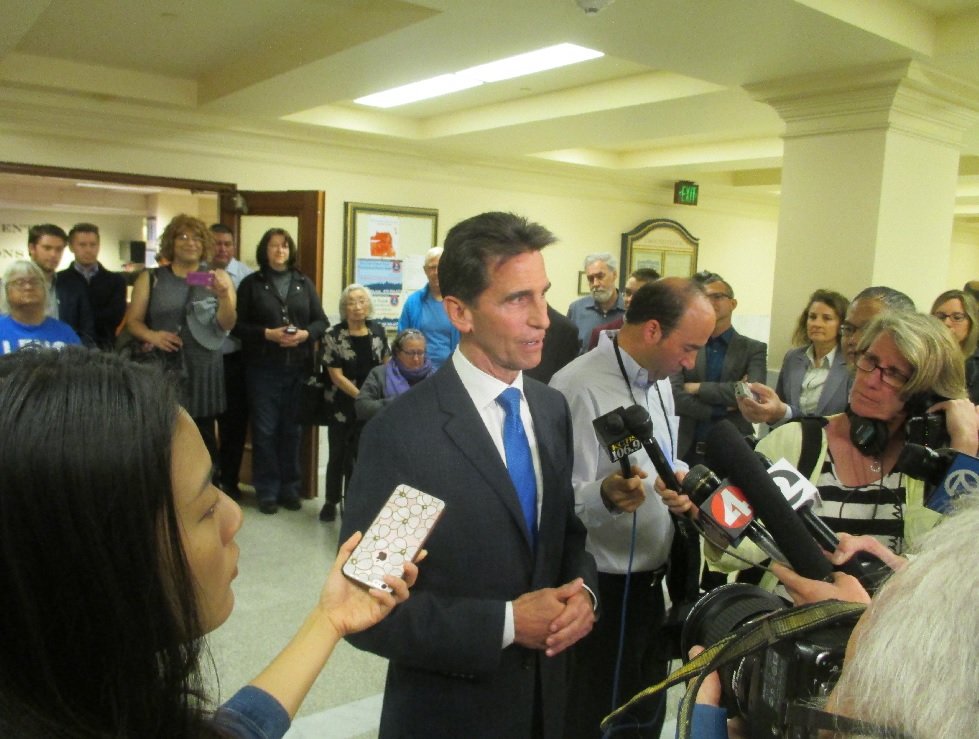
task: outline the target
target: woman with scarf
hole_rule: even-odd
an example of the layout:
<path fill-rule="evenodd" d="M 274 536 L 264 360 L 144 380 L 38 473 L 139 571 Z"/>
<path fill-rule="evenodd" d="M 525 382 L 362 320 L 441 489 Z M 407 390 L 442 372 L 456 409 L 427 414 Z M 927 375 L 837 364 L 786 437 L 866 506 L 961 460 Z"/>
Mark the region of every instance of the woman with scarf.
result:
<path fill-rule="evenodd" d="M 432 363 L 426 356 L 426 338 L 420 330 L 408 328 L 398 333 L 392 344 L 393 360 L 386 364 L 373 368 L 364 382 L 355 401 L 355 410 L 358 423 L 364 423 L 379 412 L 398 396 L 429 376 L 434 370 Z"/>

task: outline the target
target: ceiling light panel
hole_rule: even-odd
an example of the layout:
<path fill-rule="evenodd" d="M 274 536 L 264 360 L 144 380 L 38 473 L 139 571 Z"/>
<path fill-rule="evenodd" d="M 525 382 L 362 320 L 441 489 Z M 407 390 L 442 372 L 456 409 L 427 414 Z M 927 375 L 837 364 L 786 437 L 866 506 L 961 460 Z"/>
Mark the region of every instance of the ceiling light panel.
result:
<path fill-rule="evenodd" d="M 476 78 L 484 82 L 495 82 L 569 65 L 604 56 L 602 52 L 589 49 L 568 43 L 564 43 L 542 49 L 518 55 L 470 68 L 459 72 L 460 76 Z"/>
<path fill-rule="evenodd" d="M 486 83 L 504 80 L 557 68 L 604 56 L 604 53 L 571 44 L 565 43 L 473 67 L 454 74 L 446 74 L 358 98 L 354 102 L 364 105 L 381 108 L 390 108 L 471 88 Z"/>

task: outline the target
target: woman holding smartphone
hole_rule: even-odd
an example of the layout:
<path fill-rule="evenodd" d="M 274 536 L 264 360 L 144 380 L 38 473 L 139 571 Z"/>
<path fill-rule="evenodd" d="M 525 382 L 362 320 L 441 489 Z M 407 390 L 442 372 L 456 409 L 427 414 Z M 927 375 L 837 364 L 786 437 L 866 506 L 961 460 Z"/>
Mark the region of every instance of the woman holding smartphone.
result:
<path fill-rule="evenodd" d="M 340 569 L 361 537 L 357 533 L 343 545 L 320 593 L 292 639 L 261 673 L 220 707 L 209 702 L 205 689 L 211 666 L 204 637 L 226 621 L 236 603 L 232 585 L 238 571 L 239 547 L 235 540 L 243 519 L 240 507 L 210 482 L 211 463 L 196 427 L 179 405 L 173 384 L 155 367 L 138 366 L 114 355 L 69 346 L 63 350 L 26 348 L 0 359 L 0 583 L 5 600 L 0 617 L 0 703 L 0 737 L 119 737 L 173 739 L 282 737 L 339 639 L 378 622 L 406 597 L 418 570 L 405 561 L 405 578 L 384 578 L 393 592 L 370 591 L 346 580 Z"/>
<path fill-rule="evenodd" d="M 225 410 L 224 374 L 221 344 L 236 320 L 236 295 L 231 279 L 224 270 L 210 270 L 207 263 L 213 253 L 213 237 L 205 223 L 197 218 L 182 214 L 173 218 L 164 230 L 159 243 L 158 259 L 167 265 L 143 271 L 136 280 L 128 313 L 127 326 L 131 335 L 142 344 L 141 350 L 145 359 L 155 355 L 167 371 L 181 378 L 184 391 L 183 405 L 197 425 L 213 461 L 217 461 L 215 426 L 216 416 Z"/>
<path fill-rule="evenodd" d="M 297 252 L 295 241 L 285 229 L 273 228 L 264 233 L 255 255 L 260 270 L 248 276 L 239 285 L 238 320 L 234 332 L 242 341 L 252 423 L 253 459 L 253 478 L 260 510 L 263 514 L 276 514 L 280 506 L 290 510 L 301 510 L 299 452 L 301 428 L 296 419 L 299 390 L 311 370 L 314 343 L 321 338 L 329 325 L 314 283 L 295 268 Z"/>

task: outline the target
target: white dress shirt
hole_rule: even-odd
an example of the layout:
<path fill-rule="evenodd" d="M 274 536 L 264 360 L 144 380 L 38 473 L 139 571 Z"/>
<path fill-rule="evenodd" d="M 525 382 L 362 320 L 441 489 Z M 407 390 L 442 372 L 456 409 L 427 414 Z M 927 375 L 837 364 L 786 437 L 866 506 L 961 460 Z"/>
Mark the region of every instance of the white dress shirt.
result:
<path fill-rule="evenodd" d="M 617 360 L 611 332 L 603 332 L 595 349 L 579 357 L 553 376 L 550 385 L 564 394 L 570 406 L 574 437 L 574 462 L 572 474 L 576 513 L 588 529 L 586 549 L 594 556 L 600 573 L 625 574 L 628 570 L 633 516 L 607 510 L 600 493 L 601 483 L 606 477 L 620 469 L 619 462 L 613 463 L 596 434 L 592 423 L 594 419 L 617 408 L 637 404 L 647 409 L 653 422 L 654 438 L 675 470 L 686 471 L 688 466 L 677 459 L 676 448 L 679 420 L 676 414 L 669 378 L 650 383 L 648 372 L 625 351 L 620 351 L 629 385 L 628 389 Z M 661 568 L 668 560 L 673 534 L 673 526 L 668 509 L 654 489 L 657 471 L 644 451 L 632 456 L 631 462 L 649 474 L 643 482 L 647 500 L 636 510 L 637 526 L 636 546 L 632 570 L 637 573 Z"/>

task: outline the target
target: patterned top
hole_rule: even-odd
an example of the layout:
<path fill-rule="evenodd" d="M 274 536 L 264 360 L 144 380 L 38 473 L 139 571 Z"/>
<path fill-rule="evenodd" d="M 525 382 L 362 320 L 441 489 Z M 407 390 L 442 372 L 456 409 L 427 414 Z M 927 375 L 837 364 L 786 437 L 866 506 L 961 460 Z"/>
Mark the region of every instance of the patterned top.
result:
<path fill-rule="evenodd" d="M 369 332 L 368 336 L 361 337 L 351 336 L 346 320 L 327 330 L 322 342 L 322 365 L 326 367 L 339 368 L 345 377 L 353 382 L 359 388 L 372 368 L 380 365 L 391 356 L 384 328 L 379 323 L 369 320 L 366 323 Z M 354 399 L 334 387 L 335 421 L 346 424 L 355 422 Z M 369 339 L 370 343 L 369 357 L 365 357 L 365 352 L 357 353 L 356 339 Z"/>
<path fill-rule="evenodd" d="M 905 548 L 904 531 L 904 509 L 907 497 L 904 477 L 901 473 L 891 472 L 878 481 L 869 485 L 853 487 L 846 486 L 839 480 L 831 453 L 828 448 L 822 470 L 816 482 L 823 504 L 814 510 L 837 533 L 844 532 L 854 535 L 871 535 L 895 553 L 901 554 Z"/>

